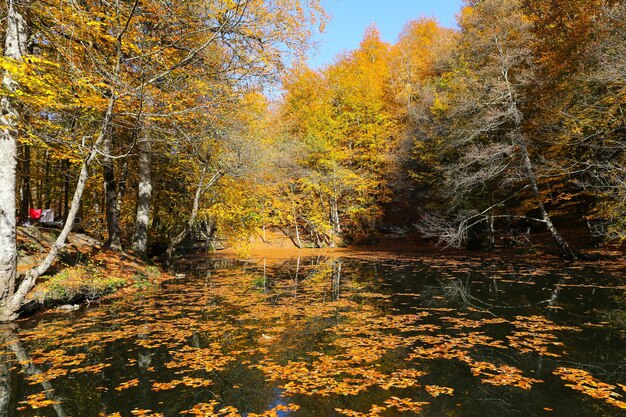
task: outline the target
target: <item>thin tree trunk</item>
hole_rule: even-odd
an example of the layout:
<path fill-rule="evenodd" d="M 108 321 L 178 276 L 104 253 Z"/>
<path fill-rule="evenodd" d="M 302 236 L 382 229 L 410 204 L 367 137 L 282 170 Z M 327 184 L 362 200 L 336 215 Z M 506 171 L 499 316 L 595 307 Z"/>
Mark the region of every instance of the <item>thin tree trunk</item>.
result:
<path fill-rule="evenodd" d="M 569 246 L 562 237 L 554 225 L 548 212 L 541 198 L 536 176 L 529 155 L 524 137 L 518 133 L 519 143 L 521 149 L 524 166 L 527 172 L 528 178 L 530 183 L 533 196 L 537 201 L 542 218 L 551 234 L 565 257 L 570 260 L 576 260 L 576 256 Z"/>
<path fill-rule="evenodd" d="M 38 180 L 36 183 L 34 193 L 34 203 L 39 207 L 44 207 L 43 202 L 43 198 L 42 191 L 43 183 L 41 165 L 37 163 L 37 174 Z M 36 159 L 37 159 L 41 156 L 37 154 Z M 45 160 L 45 156 L 47 152 L 44 155 L 44 162 Z M 44 208 L 48 208 L 47 206 Z"/>
<path fill-rule="evenodd" d="M 43 182 L 40 182 L 39 188 L 42 190 L 38 190 L 38 206 L 41 207 L 52 208 L 52 204 L 50 196 L 49 178 L 50 176 L 50 158 L 49 151 L 46 149 L 44 158 L 45 162 L 45 165 Z"/>
<path fill-rule="evenodd" d="M 530 184 L 533 197 L 537 200 L 539 209 L 543 219 L 549 231 L 552 235 L 564 256 L 570 260 L 575 260 L 576 256 L 569 246 L 564 240 L 554 225 L 548 212 L 542 200 L 534 167 L 530 158 L 526 139 L 522 130 L 522 112 L 519 110 L 515 92 L 509 78 L 509 72 L 508 67 L 504 64 L 505 60 L 503 59 L 502 75 L 507 88 L 509 107 L 509 112 L 513 115 L 515 130 L 515 139 L 520 149 L 524 167 Z M 496 45 L 502 57 L 503 51 L 496 37 Z"/>
<path fill-rule="evenodd" d="M 62 164 L 63 168 L 63 174 L 64 178 L 63 185 L 63 202 L 64 200 L 63 209 L 63 219 L 67 219 L 67 216 L 69 212 L 69 207 L 70 185 L 70 174 L 69 172 L 70 168 L 70 164 L 69 160 L 64 160 Z"/>
<path fill-rule="evenodd" d="M 128 163 L 128 158 L 124 158 L 122 161 L 121 173 L 117 188 L 117 192 L 116 203 L 118 213 L 121 213 L 122 207 L 122 203 L 125 196 L 127 185 L 128 178 L 130 173 Z"/>
<path fill-rule="evenodd" d="M 293 213 L 294 223 L 296 235 L 296 239 L 295 241 L 296 245 L 300 250 L 302 247 L 301 239 L 300 235 L 298 222 L 298 218 L 296 209 L 294 204 L 292 209 Z"/>
<path fill-rule="evenodd" d="M 206 240 L 205 241 L 205 250 L 208 250 L 214 248 L 214 247 L 213 243 L 216 230 L 216 226 L 214 222 L 212 221 L 208 221 L 205 225 Z"/>
<path fill-rule="evenodd" d="M 22 219 L 27 219 L 29 209 L 32 204 L 31 185 L 30 177 L 31 159 L 31 150 L 30 145 L 24 143 L 23 147 L 22 170 L 21 168 L 22 176 L 22 185 L 21 194 L 20 211 L 20 215 Z"/>
<path fill-rule="evenodd" d="M 127 159 L 126 157 L 122 160 L 120 178 L 116 185 L 117 189 L 115 206 L 116 206 L 117 221 L 118 239 L 119 241 L 121 238 L 121 231 L 120 218 L 122 210 L 122 206 L 126 191 L 126 187 L 129 175 L 128 157 Z M 121 243 L 119 249 L 121 251 Z"/>
<path fill-rule="evenodd" d="M 5 72 L 2 83 L 5 93 L 0 102 L 1 109 L 0 120 L 0 279 L 0 309 L 5 308 L 12 298 L 15 287 L 17 260 L 16 233 L 16 195 L 18 130 L 17 125 L 20 115 L 17 102 L 11 95 L 17 90 L 18 86 L 9 73 Z M 5 45 L 4 56 L 9 59 L 20 61 L 27 50 L 28 28 L 25 18 L 21 10 L 16 9 L 16 0 L 7 0 L 7 7 Z M 24 6 L 28 6 L 27 1 L 23 1 Z"/>
<path fill-rule="evenodd" d="M 204 181 L 207 171 L 206 165 L 202 171 L 194 197 L 192 208 L 189 218 L 182 231 L 171 239 L 166 250 L 166 260 L 169 262 L 172 258 L 176 247 L 182 242 L 193 226 L 199 209 L 199 204 L 204 188 Z"/>
<path fill-rule="evenodd" d="M 331 247 L 334 247 L 339 239 L 342 230 L 339 215 L 337 198 L 334 194 L 329 201 L 330 209 L 330 220 L 332 228 L 332 233 L 333 235 L 330 244 Z"/>
<path fill-rule="evenodd" d="M 152 183 L 152 173 L 151 166 L 152 152 L 151 139 L 145 131 L 138 143 L 139 153 L 139 161 L 138 168 L 139 178 L 136 213 L 135 230 L 132 247 L 135 252 L 144 259 L 147 255 L 148 237 L 153 186 Z"/>
<path fill-rule="evenodd" d="M 105 202 L 105 209 L 108 237 L 104 247 L 117 251 L 121 250 L 119 215 L 117 203 L 117 185 L 115 180 L 114 163 L 111 157 L 111 143 L 112 135 L 109 130 L 106 135 L 103 145 L 103 151 L 105 155 L 102 161 L 104 182 Z"/>
<path fill-rule="evenodd" d="M 487 220 L 488 226 L 489 250 L 493 250 L 495 247 L 495 229 L 494 225 L 495 221 L 495 218 L 492 213 L 490 213 Z"/>
<path fill-rule="evenodd" d="M 302 245 L 300 237 L 299 228 L 297 221 L 296 219 L 295 224 L 296 238 L 297 246 L 300 250 L 302 247 Z"/>
<path fill-rule="evenodd" d="M 334 195 L 331 199 L 330 203 L 331 209 L 331 223 L 332 223 L 335 234 L 339 235 L 342 231 L 338 208 L 337 198 Z"/>
<path fill-rule="evenodd" d="M 196 220 L 199 209 L 200 200 L 203 195 L 224 175 L 221 171 L 217 171 L 205 186 L 204 181 L 208 168 L 205 166 L 202 171 L 201 175 L 195 194 L 191 212 L 187 222 L 183 230 L 177 235 L 172 238 L 169 243 L 166 252 L 166 262 L 170 261 L 178 245 L 180 245 L 192 228 Z"/>
<path fill-rule="evenodd" d="M 58 176 L 57 177 L 54 186 L 51 193 L 52 196 L 59 196 L 56 202 L 57 206 L 56 211 L 62 218 L 66 218 L 63 214 L 63 204 L 62 187 L 61 182 Z M 58 173 L 58 172 L 62 172 L 63 167 L 61 162 L 57 161 L 54 165 L 54 171 Z"/>

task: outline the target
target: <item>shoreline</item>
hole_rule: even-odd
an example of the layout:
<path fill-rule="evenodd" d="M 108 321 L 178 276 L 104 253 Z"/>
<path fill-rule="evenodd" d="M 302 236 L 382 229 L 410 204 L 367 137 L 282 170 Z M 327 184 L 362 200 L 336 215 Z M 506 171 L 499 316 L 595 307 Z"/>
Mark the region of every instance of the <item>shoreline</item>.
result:
<path fill-rule="evenodd" d="M 163 264 L 148 262 L 134 257 L 131 253 L 115 252 L 103 249 L 101 242 L 84 234 L 74 233 L 59 260 L 54 264 L 50 274 L 43 277 L 29 294 L 20 314 L 20 321 L 48 311 L 58 311 L 61 306 L 68 312 L 80 305 L 114 297 L 128 295 L 175 277 L 164 269 Z M 551 264 L 575 265 L 547 249 L 545 242 L 538 242 L 531 254 L 528 248 L 515 247 L 499 248 L 489 251 L 458 249 L 443 249 L 423 240 L 416 240 L 414 236 L 378 236 L 376 245 L 356 245 L 334 248 L 299 248 L 283 244 L 279 246 L 260 242 L 253 242 L 244 250 L 233 248 L 206 252 L 196 249 L 186 250 L 174 260 L 178 263 L 194 262 L 199 258 L 221 259 L 259 264 L 264 262 L 270 266 L 290 259 L 319 257 L 356 259 L 439 262 L 468 262 L 514 260 L 523 261 L 532 266 Z M 583 266 L 593 266 L 626 274 L 626 253 L 619 246 L 607 246 L 603 248 L 588 248 L 583 251 L 586 258 L 575 262 Z M 42 254 L 54 230 L 28 228 L 19 232 L 18 243 L 24 253 L 20 265 L 20 271 L 28 268 Z"/>

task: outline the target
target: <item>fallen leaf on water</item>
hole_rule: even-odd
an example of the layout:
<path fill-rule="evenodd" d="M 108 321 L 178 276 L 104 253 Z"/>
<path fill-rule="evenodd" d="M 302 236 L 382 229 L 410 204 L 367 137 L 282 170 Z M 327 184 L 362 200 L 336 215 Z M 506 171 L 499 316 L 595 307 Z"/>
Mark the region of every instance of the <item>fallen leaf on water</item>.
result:
<path fill-rule="evenodd" d="M 446 387 L 442 387 L 435 385 L 427 385 L 426 384 L 425 389 L 431 396 L 436 397 L 443 394 L 446 395 L 453 395 L 454 393 L 454 389 L 452 388 Z"/>
<path fill-rule="evenodd" d="M 116 386 L 115 390 L 120 391 L 133 387 L 140 385 L 139 384 L 139 379 L 133 379 L 123 383 L 117 387 Z"/>
<path fill-rule="evenodd" d="M 560 376 L 565 382 L 571 382 L 565 386 L 597 399 L 603 399 L 609 404 L 617 407 L 621 409 L 626 409 L 626 402 L 617 399 L 623 396 L 616 392 L 616 386 L 600 381 L 595 378 L 585 370 L 561 367 L 552 372 L 556 375 Z"/>

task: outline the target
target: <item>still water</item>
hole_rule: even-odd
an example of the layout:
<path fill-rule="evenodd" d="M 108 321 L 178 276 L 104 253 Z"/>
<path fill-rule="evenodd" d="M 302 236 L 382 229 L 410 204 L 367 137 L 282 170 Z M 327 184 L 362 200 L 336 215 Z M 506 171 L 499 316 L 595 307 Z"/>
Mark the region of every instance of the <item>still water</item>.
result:
<path fill-rule="evenodd" d="M 141 284 L 138 292 L 68 313 L 50 312 L 3 329 L 0 353 L 0 416 L 387 416 L 626 416 L 626 351 L 624 341 L 624 279 L 611 270 L 599 271 L 596 264 L 568 266 L 537 262 L 431 257 L 412 259 L 378 255 L 363 257 L 306 257 L 248 263 L 204 257 L 179 263 L 179 278 L 156 285 Z"/>

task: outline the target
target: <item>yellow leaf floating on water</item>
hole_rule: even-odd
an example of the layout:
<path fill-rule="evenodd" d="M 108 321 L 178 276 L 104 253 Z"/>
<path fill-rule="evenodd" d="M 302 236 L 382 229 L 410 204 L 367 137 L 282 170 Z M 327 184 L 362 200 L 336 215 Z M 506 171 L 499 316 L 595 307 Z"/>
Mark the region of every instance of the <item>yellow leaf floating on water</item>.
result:
<path fill-rule="evenodd" d="M 364 413 L 348 409 L 335 408 L 335 411 L 346 416 L 351 417 L 379 417 L 383 411 L 386 411 L 387 407 L 375 405 L 374 403 L 370 408 L 369 413 Z"/>
<path fill-rule="evenodd" d="M 165 383 L 153 382 L 152 390 L 156 392 L 161 391 L 173 389 L 180 385 L 183 385 L 188 387 L 197 388 L 208 386 L 213 384 L 213 381 L 207 379 L 199 378 L 194 378 L 185 376 L 182 380 L 173 380 L 169 382 Z"/>
<path fill-rule="evenodd" d="M 187 414 L 198 417 L 241 417 L 236 408 L 231 406 L 225 407 L 220 409 L 216 411 L 216 407 L 220 404 L 218 401 L 212 400 L 207 403 L 201 403 L 197 404 L 190 409 L 180 412 L 180 414 Z"/>
<path fill-rule="evenodd" d="M 532 384 L 544 382 L 541 380 L 523 376 L 522 371 L 514 367 L 506 365 L 497 366 L 489 362 L 471 361 L 468 363 L 472 370 L 473 375 L 476 376 L 482 375 L 487 377 L 483 379 L 483 383 L 488 383 L 495 386 L 514 386 L 525 390 L 529 390 L 532 388 Z"/>
<path fill-rule="evenodd" d="M 29 395 L 25 401 L 20 401 L 19 404 L 25 404 L 29 406 L 33 409 L 37 409 L 47 407 L 53 405 L 60 404 L 60 402 L 55 400 L 49 400 L 45 392 L 42 392 L 37 394 Z"/>
<path fill-rule="evenodd" d="M 116 386 L 115 390 L 120 391 L 133 387 L 140 385 L 139 384 L 139 379 L 133 379 L 123 383 L 117 387 Z"/>
<path fill-rule="evenodd" d="M 247 416 L 250 417 L 279 417 L 278 411 L 286 413 L 299 410 L 298 409 L 301 407 L 295 404 L 283 405 L 281 404 L 269 410 L 268 410 L 261 414 L 253 413 L 248 413 Z"/>
<path fill-rule="evenodd" d="M 556 369 L 553 373 L 561 377 L 565 381 L 571 383 L 565 386 L 597 399 L 603 399 L 609 404 L 622 409 L 626 409 L 626 402 L 617 399 L 623 396 L 616 392 L 617 387 L 613 385 L 599 381 L 586 371 L 579 369 L 561 367 Z M 617 384 L 623 389 L 623 385 Z"/>
<path fill-rule="evenodd" d="M 446 395 L 453 395 L 454 393 L 454 389 L 452 388 L 446 387 L 442 387 L 435 385 L 427 385 L 426 384 L 425 389 L 431 396 L 436 397 L 443 394 Z"/>
<path fill-rule="evenodd" d="M 135 409 L 131 411 L 131 414 L 135 416 L 142 417 L 165 417 L 164 414 L 160 413 L 153 413 L 152 410 L 144 410 L 137 408 L 135 408 Z"/>
<path fill-rule="evenodd" d="M 400 412 L 410 411 L 417 414 L 421 412 L 424 406 L 430 404 L 427 402 L 416 402 L 408 398 L 400 398 L 393 396 L 384 402 L 387 404 L 387 408 L 395 407 Z"/>
<path fill-rule="evenodd" d="M 135 416 L 142 417 L 163 417 L 165 416 L 161 413 L 153 413 L 152 410 L 142 409 L 135 409 L 130 412 Z"/>
<path fill-rule="evenodd" d="M 391 408 L 395 408 L 400 412 L 404 412 L 409 411 L 417 414 L 421 412 L 423 406 L 429 404 L 428 402 L 416 402 L 408 398 L 399 398 L 394 396 L 385 401 L 386 406 L 382 406 L 374 404 L 371 406 L 369 412 L 365 413 L 347 409 L 335 408 L 335 411 L 349 417 L 377 417 L 381 416 L 381 413 Z"/>

